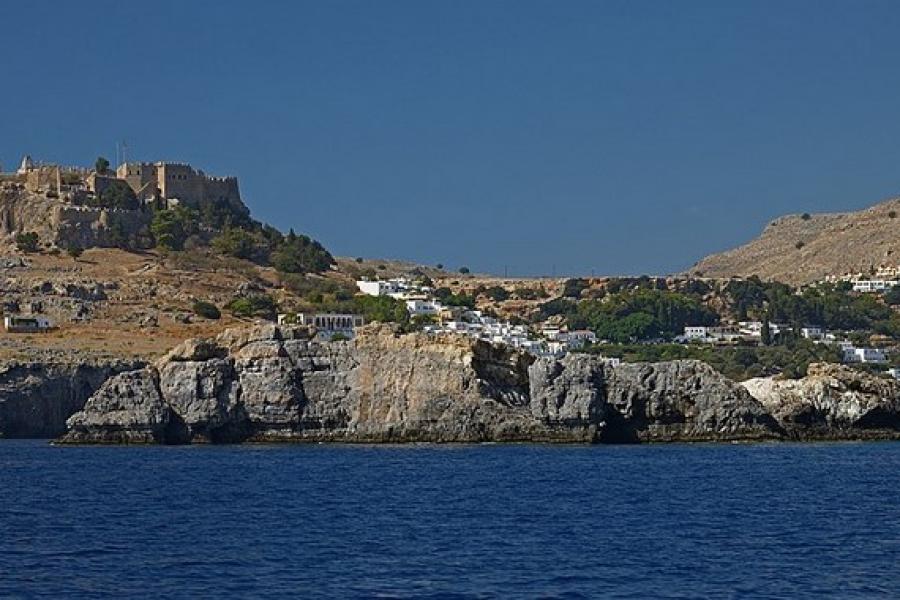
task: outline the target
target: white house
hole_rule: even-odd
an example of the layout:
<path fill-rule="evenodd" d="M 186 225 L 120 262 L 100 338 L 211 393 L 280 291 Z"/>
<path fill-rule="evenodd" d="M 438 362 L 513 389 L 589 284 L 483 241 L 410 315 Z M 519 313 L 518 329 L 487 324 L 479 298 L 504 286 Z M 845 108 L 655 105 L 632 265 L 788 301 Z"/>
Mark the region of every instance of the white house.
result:
<path fill-rule="evenodd" d="M 348 339 L 353 339 L 356 327 L 364 325 L 364 319 L 361 315 L 349 314 L 321 313 L 297 313 L 295 314 L 278 314 L 278 324 L 294 323 L 303 325 L 312 326 L 316 329 L 316 337 L 321 340 L 330 341 L 337 337 Z"/>
<path fill-rule="evenodd" d="M 753 338 L 761 338 L 763 326 L 763 322 L 759 321 L 742 321 L 738 323 L 738 329 L 741 334 Z M 788 328 L 786 324 L 772 323 L 770 321 L 769 326 L 770 335 L 775 336 Z"/>
<path fill-rule="evenodd" d="M 14 333 L 46 332 L 54 327 L 53 323 L 49 318 L 38 315 L 31 315 L 27 316 L 4 316 L 4 327 L 7 332 Z"/>
<path fill-rule="evenodd" d="M 687 340 L 704 340 L 711 336 L 709 334 L 711 328 L 707 326 L 685 326 L 683 336 Z"/>
<path fill-rule="evenodd" d="M 405 300 L 407 310 L 411 316 L 416 316 L 423 315 L 432 316 L 439 315 L 443 309 L 443 305 L 437 300 L 413 299 Z"/>
<path fill-rule="evenodd" d="M 890 280 L 874 279 L 872 280 L 858 280 L 853 282 L 853 291 L 858 292 L 865 293 L 880 292 L 885 291 L 899 284 L 900 284 L 900 281 L 896 280 Z"/>
<path fill-rule="evenodd" d="M 399 289 L 396 281 L 377 281 L 361 280 L 356 282 L 358 289 L 366 295 L 377 296 L 389 295 L 398 292 Z"/>
<path fill-rule="evenodd" d="M 564 340 L 570 348 L 581 348 L 587 345 L 597 343 L 597 338 L 593 331 L 585 330 L 576 330 L 564 333 Z"/>
<path fill-rule="evenodd" d="M 824 339 L 825 332 L 823 328 L 816 326 L 807 326 L 800 329 L 801 336 L 807 339 L 815 340 Z"/>
<path fill-rule="evenodd" d="M 864 363 L 883 364 L 887 362 L 887 356 L 883 349 L 869 348 L 858 348 L 848 344 L 842 346 L 843 360 L 844 363 Z"/>
<path fill-rule="evenodd" d="M 701 341 L 714 343 L 719 342 L 733 342 L 739 340 L 744 336 L 734 327 L 722 326 L 688 326 L 684 328 L 684 334 L 678 338 L 683 341 Z"/>

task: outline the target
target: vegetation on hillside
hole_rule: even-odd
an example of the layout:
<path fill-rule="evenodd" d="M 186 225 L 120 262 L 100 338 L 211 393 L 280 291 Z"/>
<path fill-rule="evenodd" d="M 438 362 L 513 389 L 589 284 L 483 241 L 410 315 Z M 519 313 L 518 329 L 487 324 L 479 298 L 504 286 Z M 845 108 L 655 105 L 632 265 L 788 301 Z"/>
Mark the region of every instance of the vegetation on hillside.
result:
<path fill-rule="evenodd" d="M 809 364 L 813 362 L 841 362 L 839 349 L 832 345 L 816 344 L 803 338 L 792 338 L 786 344 L 768 347 L 716 347 L 706 344 L 599 344 L 588 348 L 586 352 L 601 354 L 605 356 L 620 358 L 628 362 L 651 362 L 682 359 L 694 359 L 704 361 L 729 378 L 740 381 L 750 378 L 778 374 L 791 378 L 798 378 L 806 375 Z"/>
<path fill-rule="evenodd" d="M 89 197 L 86 201 L 86 205 L 95 207 L 128 210 L 137 210 L 143 206 L 132 189 L 125 181 L 119 180 L 111 180 L 103 192 L 95 196 Z"/>
<path fill-rule="evenodd" d="M 669 339 L 681 334 L 685 325 L 715 325 L 720 317 L 694 296 L 665 290 L 639 288 L 614 292 L 601 299 L 588 299 L 577 301 L 566 298 L 557 298 L 542 305 L 538 313 L 541 320 L 557 315 L 562 315 L 571 329 L 591 329 L 599 338 L 618 343 L 626 343 L 644 340 Z"/>
<path fill-rule="evenodd" d="M 35 232 L 23 232 L 15 235 L 15 242 L 18 249 L 23 252 L 37 252 L 39 249 L 39 235 Z"/>
<path fill-rule="evenodd" d="M 876 294 L 852 294 L 850 284 L 825 284 L 805 288 L 800 292 L 788 285 L 776 282 L 763 282 L 757 278 L 753 277 L 745 280 L 731 280 L 725 287 L 725 296 L 737 320 L 755 319 L 787 324 L 796 329 L 806 325 L 818 325 L 830 330 L 869 330 L 894 337 L 900 337 L 900 316 L 887 305 L 900 298 L 900 292 L 890 291 L 883 299 Z"/>

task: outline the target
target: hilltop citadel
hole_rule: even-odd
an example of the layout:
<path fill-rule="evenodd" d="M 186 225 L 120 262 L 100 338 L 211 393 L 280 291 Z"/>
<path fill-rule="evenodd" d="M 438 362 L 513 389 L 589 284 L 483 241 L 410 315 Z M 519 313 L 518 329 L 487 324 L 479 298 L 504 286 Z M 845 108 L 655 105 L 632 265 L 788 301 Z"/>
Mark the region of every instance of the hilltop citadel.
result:
<path fill-rule="evenodd" d="M 120 246 L 145 249 L 153 244 L 148 229 L 153 210 L 183 206 L 197 210 L 224 210 L 247 217 L 250 212 L 241 200 L 237 177 L 213 177 L 185 163 L 167 162 L 123 162 L 113 171 L 100 159 L 94 168 L 38 163 L 26 154 L 16 172 L 0 174 L 0 234 L 11 235 L 25 231 L 34 231 L 45 241 L 59 247 L 76 245 L 82 248 Z"/>

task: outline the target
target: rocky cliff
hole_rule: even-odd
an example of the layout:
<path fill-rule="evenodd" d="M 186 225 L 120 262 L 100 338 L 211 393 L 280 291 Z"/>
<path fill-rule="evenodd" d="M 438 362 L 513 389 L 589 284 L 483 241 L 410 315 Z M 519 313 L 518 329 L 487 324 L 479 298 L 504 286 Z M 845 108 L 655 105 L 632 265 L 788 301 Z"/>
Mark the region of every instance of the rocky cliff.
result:
<path fill-rule="evenodd" d="M 17 233 L 34 232 L 38 234 L 41 243 L 51 243 L 60 248 L 75 246 L 82 248 L 119 246 L 124 244 L 132 248 L 151 248 L 153 243 L 149 228 L 152 215 L 146 211 L 105 209 L 71 205 L 56 198 L 49 198 L 45 195 L 26 191 L 20 184 L 0 184 L 0 238 L 6 237 L 12 240 Z"/>
<path fill-rule="evenodd" d="M 142 367 L 142 362 L 115 359 L 105 360 L 97 359 L 77 360 L 50 357 L 26 361 L 11 361 L 0 363 L 0 437 L 15 438 L 53 438 L 66 432 L 66 420 L 74 413 L 81 410 L 88 398 L 98 390 L 105 381 L 114 375 Z"/>
<path fill-rule="evenodd" d="M 751 379 L 741 384 L 782 424 L 787 436 L 796 439 L 864 439 L 868 438 L 887 439 L 900 438 L 900 383 L 853 370 L 845 366 L 829 364 L 810 364 L 807 376 L 799 380 L 780 380 L 772 378 Z"/>
<path fill-rule="evenodd" d="M 227 331 L 213 340 L 189 340 L 149 367 L 111 377 L 69 421 L 64 443 L 163 443 L 263 441 L 428 442 L 531 441 L 584 442 L 768 439 L 783 436 L 782 428 L 748 392 L 698 361 L 612 366 L 602 358 L 585 355 L 535 360 L 525 353 L 463 338 L 437 338 L 419 334 L 399 334 L 384 325 L 364 328 L 353 342 L 317 342 L 306 329 L 269 326 Z"/>

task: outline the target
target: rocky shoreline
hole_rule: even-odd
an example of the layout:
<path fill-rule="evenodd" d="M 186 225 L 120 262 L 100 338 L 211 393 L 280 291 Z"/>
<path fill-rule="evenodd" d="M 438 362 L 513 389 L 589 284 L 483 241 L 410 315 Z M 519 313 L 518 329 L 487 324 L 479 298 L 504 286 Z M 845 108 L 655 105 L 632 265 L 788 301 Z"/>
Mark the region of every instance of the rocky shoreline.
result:
<path fill-rule="evenodd" d="M 0 362 L 0 438 L 53 438 L 66 433 L 66 420 L 84 407 L 87 400 L 108 380 L 115 375 L 143 367 L 146 363 L 137 359 L 122 359 L 110 357 L 66 357 L 56 353 L 45 353 L 28 359 Z"/>
<path fill-rule="evenodd" d="M 510 349 L 464 338 L 438 338 L 421 334 L 400 334 L 388 326 L 367 325 L 353 342 L 318 342 L 308 329 L 267 325 L 227 331 L 212 340 L 187 340 L 154 364 L 110 376 L 67 422 L 67 431 L 57 442 L 66 444 L 296 442 L 394 443 L 421 442 L 446 443 L 509 442 L 604 443 L 794 440 L 888 439 L 900 438 L 900 390 L 897 383 L 835 365 L 812 365 L 809 376 L 800 381 L 752 380 L 738 385 L 697 360 L 615 365 L 597 356 L 572 354 L 560 359 L 538 359 Z"/>

